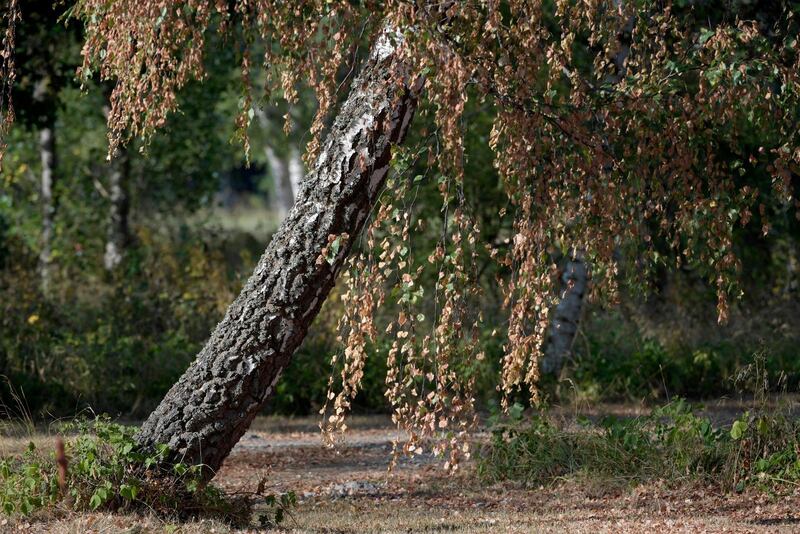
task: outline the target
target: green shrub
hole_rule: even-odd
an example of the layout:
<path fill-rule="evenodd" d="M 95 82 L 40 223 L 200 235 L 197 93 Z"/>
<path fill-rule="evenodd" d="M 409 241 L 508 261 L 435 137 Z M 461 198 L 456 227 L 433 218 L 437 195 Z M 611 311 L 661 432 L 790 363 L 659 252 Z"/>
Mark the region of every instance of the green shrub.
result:
<path fill-rule="evenodd" d="M 736 377 L 752 362 L 754 352 L 764 353 L 763 366 L 773 386 L 772 391 L 777 392 L 785 387 L 791 390 L 800 389 L 800 361 L 796 335 L 779 335 L 765 340 L 757 336 L 727 337 L 717 339 L 709 335 L 707 340 L 682 341 L 678 333 L 672 342 L 645 335 L 632 323 L 617 313 L 604 311 L 591 314 L 582 325 L 582 331 L 574 345 L 574 357 L 561 377 L 545 376 L 542 385 L 544 392 L 552 398 L 567 400 L 572 396 L 591 401 L 663 401 L 673 397 L 704 399 L 737 394 Z M 563 386 L 565 377 L 570 385 L 567 390 Z"/>
<path fill-rule="evenodd" d="M 164 445 L 157 446 L 154 451 L 141 451 L 134 440 L 136 428 L 108 422 L 105 418 L 90 422 L 80 422 L 69 425 L 64 429 L 75 433 L 65 442 L 65 453 L 67 461 L 65 484 L 60 484 L 56 453 L 39 452 L 32 442 L 21 456 L 0 458 L 0 511 L 8 515 L 29 515 L 61 505 L 74 510 L 146 510 L 165 515 L 211 515 L 237 523 L 250 522 L 253 499 L 229 496 L 213 485 L 204 483 L 202 477 L 203 465 L 171 464 L 165 462 L 170 450 Z M 275 525 L 281 522 L 286 511 L 297 503 L 294 494 L 265 494 L 263 482 L 254 496 L 262 498 L 266 507 L 258 519 L 261 524 Z"/>
<path fill-rule="evenodd" d="M 174 510 L 178 502 L 194 500 L 217 507 L 221 501 L 219 492 L 211 486 L 201 486 L 200 481 L 200 466 L 188 466 L 180 463 L 170 467 L 172 473 L 165 473 L 161 466 L 169 450 L 164 445 L 151 453 L 144 453 L 138 450 L 133 439 L 135 428 L 98 420 L 92 424 L 81 423 L 76 426 L 77 434 L 66 442 L 65 451 L 69 460 L 65 486 L 60 488 L 55 453 L 46 454 L 36 449 L 32 442 L 22 457 L 3 458 L 0 462 L 0 501 L 3 511 L 8 514 L 18 513 L 28 515 L 38 509 L 55 504 L 63 498 L 68 500 L 72 509 L 79 510 L 122 509 L 142 505 L 158 510 Z"/>
<path fill-rule="evenodd" d="M 137 232 L 137 246 L 131 249 L 123 266 L 113 275 L 103 272 L 75 272 L 71 280 L 64 271 L 56 293 L 46 296 L 41 293 L 34 255 L 18 244 L 6 243 L 16 251 L 14 266 L 0 271 L 0 374 L 6 376 L 15 389 L 23 392 L 31 412 L 37 417 L 42 413 L 59 416 L 73 414 L 87 404 L 95 410 L 140 417 L 153 408 L 193 359 L 237 292 L 240 284 L 239 276 L 231 273 L 221 250 L 225 238 L 189 232 L 165 235 L 142 228 Z M 0 399 L 6 404 L 13 404 L 8 386 L 0 388 Z"/>
<path fill-rule="evenodd" d="M 536 415 L 524 421 L 520 415 L 493 428 L 491 442 L 483 449 L 478 468 L 479 475 L 486 481 L 513 480 L 532 486 L 549 483 L 563 477 L 574 476 L 605 481 L 635 484 L 658 479 L 674 484 L 693 480 L 741 491 L 748 485 L 770 486 L 800 483 L 800 422 L 781 412 L 773 413 L 765 409 L 746 413 L 726 428 L 715 428 L 708 418 L 698 416 L 690 405 L 681 399 L 654 410 L 648 416 L 633 418 L 605 417 L 596 424 L 579 417 L 578 428 L 561 426 L 545 415 Z"/>

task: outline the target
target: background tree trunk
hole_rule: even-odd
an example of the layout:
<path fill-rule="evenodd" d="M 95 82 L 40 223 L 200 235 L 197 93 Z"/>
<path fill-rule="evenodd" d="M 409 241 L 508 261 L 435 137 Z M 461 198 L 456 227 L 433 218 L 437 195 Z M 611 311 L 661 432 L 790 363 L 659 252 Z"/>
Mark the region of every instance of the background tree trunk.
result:
<path fill-rule="evenodd" d="M 265 154 L 271 176 L 273 180 L 274 192 L 274 207 L 281 217 L 284 217 L 292 207 L 294 203 L 295 192 L 290 178 L 289 159 L 279 157 L 271 146 L 265 147 Z"/>
<path fill-rule="evenodd" d="M 54 128 L 54 120 L 49 120 L 39 131 L 39 146 L 41 165 L 41 176 L 40 187 L 42 214 L 41 248 L 39 262 L 42 290 L 45 295 L 49 294 L 52 283 L 52 243 L 55 231 L 54 222 L 57 207 L 54 192 L 56 177 L 55 171 L 56 167 L 56 146 Z"/>
<path fill-rule="evenodd" d="M 583 309 L 584 299 L 588 283 L 588 267 L 581 254 L 576 254 L 567 261 L 562 278 L 564 287 L 561 299 L 553 312 L 544 355 L 541 364 L 542 373 L 558 373 L 571 352 L 575 336 L 577 332 Z"/>
<path fill-rule="evenodd" d="M 109 219 L 107 233 L 107 239 L 104 256 L 104 265 L 107 270 L 112 271 L 120 264 L 131 241 L 129 225 L 129 214 L 130 204 L 128 188 L 129 164 L 128 151 L 121 147 L 115 153 L 109 165 L 110 172 L 109 177 Z"/>
<path fill-rule="evenodd" d="M 284 156 L 272 146 L 267 144 L 264 151 L 270 175 L 273 181 L 273 207 L 282 219 L 294 205 L 295 198 L 300 188 L 300 184 L 303 178 L 304 170 L 300 152 L 294 143 L 289 139 L 288 146 L 283 150 Z M 259 109 L 256 113 L 264 131 L 271 131 L 270 124 L 271 120 L 266 111 Z"/>
<path fill-rule="evenodd" d="M 407 64 L 398 49 L 401 36 L 389 28 L 380 35 L 324 143 L 316 164 L 303 182 L 294 205 L 264 253 L 242 291 L 226 313 L 200 354 L 142 426 L 136 438 L 144 448 L 166 443 L 170 448 L 173 460 L 206 464 L 208 478 L 217 470 L 270 395 L 280 375 L 333 286 L 334 281 L 383 186 L 391 161 L 391 146 L 403 141 L 416 107 L 416 98 L 423 84 L 421 79 L 410 82 Z M 341 236 L 339 252 L 324 254 L 332 236 Z"/>
<path fill-rule="evenodd" d="M 288 164 L 288 178 L 293 194 L 293 200 L 299 189 L 305 173 L 300 152 L 295 145 L 291 145 L 289 149 Z"/>
<path fill-rule="evenodd" d="M 584 260 L 584 254 L 579 252 L 572 255 L 565 266 L 562 280 L 565 286 L 562 298 L 554 311 L 545 348 L 545 353 L 541 363 L 541 372 L 555 374 L 560 372 L 566 359 L 570 356 L 582 313 L 588 283 L 589 267 Z M 627 71 L 626 60 L 630 52 L 630 43 L 635 20 L 631 16 L 617 35 L 620 45 L 612 59 L 615 67 L 614 72 L 606 77 L 605 83 L 614 85 L 624 78 Z"/>

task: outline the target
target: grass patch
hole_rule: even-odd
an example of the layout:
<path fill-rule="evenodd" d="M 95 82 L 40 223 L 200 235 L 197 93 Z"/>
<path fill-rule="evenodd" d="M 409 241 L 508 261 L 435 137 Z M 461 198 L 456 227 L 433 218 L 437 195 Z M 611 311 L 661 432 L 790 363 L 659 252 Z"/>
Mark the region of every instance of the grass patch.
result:
<path fill-rule="evenodd" d="M 748 486 L 771 487 L 800 484 L 800 422 L 790 416 L 787 410 L 770 411 L 765 407 L 745 412 L 729 426 L 715 427 L 707 417 L 700 416 L 692 405 L 681 399 L 654 410 L 647 416 L 632 418 L 605 417 L 598 422 L 579 417 L 576 424 L 564 425 L 541 413 L 524 420 L 519 409 L 509 420 L 494 426 L 489 444 L 485 446 L 478 464 L 478 474 L 487 482 L 507 480 L 519 481 L 529 486 L 548 484 L 563 478 L 576 477 L 603 483 L 634 485 L 656 480 L 675 485 L 695 481 L 718 486 L 725 490 L 743 491 Z"/>

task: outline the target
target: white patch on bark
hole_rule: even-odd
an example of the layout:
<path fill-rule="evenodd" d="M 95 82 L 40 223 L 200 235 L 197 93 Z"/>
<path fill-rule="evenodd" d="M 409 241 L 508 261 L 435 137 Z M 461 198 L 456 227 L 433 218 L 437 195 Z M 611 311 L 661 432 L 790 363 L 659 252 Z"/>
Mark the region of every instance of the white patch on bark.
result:
<path fill-rule="evenodd" d="M 112 241 L 108 241 L 106 244 L 104 256 L 104 265 L 107 270 L 112 270 L 121 263 L 122 259 L 122 254 L 118 248 L 116 243 Z"/>
<path fill-rule="evenodd" d="M 308 225 L 312 225 L 316 222 L 320 215 L 318 209 L 319 208 L 317 208 L 307 216 L 307 223 Z"/>
<path fill-rule="evenodd" d="M 387 24 L 377 38 L 376 42 L 372 50 L 371 57 L 379 61 L 381 61 L 396 51 L 399 46 L 404 42 L 404 35 L 391 24 Z"/>
<path fill-rule="evenodd" d="M 52 246 L 52 240 L 55 233 L 54 220 L 56 211 L 54 194 L 55 180 L 55 136 L 52 128 L 46 127 L 39 131 L 39 144 L 41 163 L 41 171 L 40 194 L 42 206 L 42 223 L 40 261 L 40 269 L 42 290 L 45 294 L 49 293 L 51 278 Z"/>

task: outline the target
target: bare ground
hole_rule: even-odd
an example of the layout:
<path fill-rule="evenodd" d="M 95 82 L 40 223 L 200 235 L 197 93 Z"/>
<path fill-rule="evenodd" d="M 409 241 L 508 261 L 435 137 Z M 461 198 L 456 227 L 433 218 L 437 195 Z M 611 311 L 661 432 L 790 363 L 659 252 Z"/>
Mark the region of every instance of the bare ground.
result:
<path fill-rule="evenodd" d="M 392 439 L 399 435 L 383 417 L 363 417 L 352 420 L 346 443 L 335 450 L 324 449 L 313 419 L 262 418 L 247 433 L 217 476 L 216 483 L 231 491 L 253 491 L 263 476 L 271 492 L 295 491 L 300 501 L 280 531 L 318 533 L 379 532 L 456 532 L 460 533 L 529 532 L 737 532 L 800 532 L 800 491 L 776 496 L 765 493 L 723 494 L 701 487 L 686 487 L 676 490 L 657 485 L 610 489 L 569 481 L 529 490 L 509 484 L 481 486 L 472 475 L 473 465 L 467 464 L 459 475 L 447 475 L 433 458 L 425 456 L 402 460 L 393 474 L 387 474 Z M 0 520 L 0 532 L 111 533 L 213 533 L 244 532 L 214 521 L 173 522 L 152 516 L 112 514 L 65 514 L 61 517 L 26 521 Z"/>

